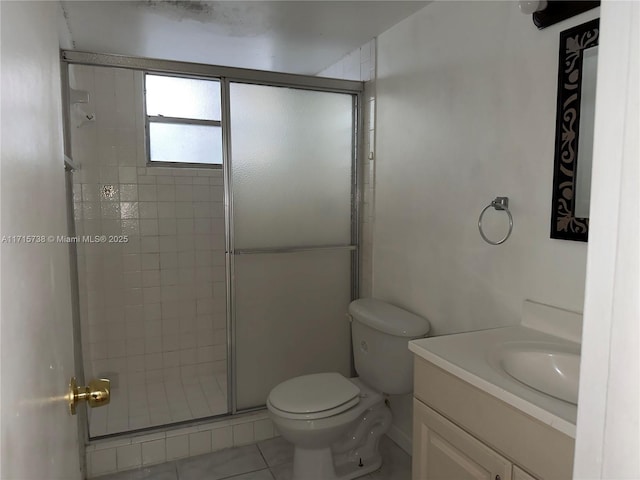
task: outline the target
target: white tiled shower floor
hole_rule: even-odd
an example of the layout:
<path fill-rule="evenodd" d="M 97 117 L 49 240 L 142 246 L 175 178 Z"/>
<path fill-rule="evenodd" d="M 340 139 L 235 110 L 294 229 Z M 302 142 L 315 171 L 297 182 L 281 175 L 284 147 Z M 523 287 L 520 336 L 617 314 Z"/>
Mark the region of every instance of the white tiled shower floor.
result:
<path fill-rule="evenodd" d="M 89 410 L 90 437 L 95 437 L 212 416 L 227 413 L 227 398 L 226 375 L 221 374 L 178 379 L 139 385 L 121 385 L 112 389 L 110 405 Z"/>
<path fill-rule="evenodd" d="M 232 448 L 208 454 L 107 476 L 99 477 L 99 480 L 220 480 L 224 479 L 243 480 L 290 480 L 292 473 L 293 447 L 280 436 L 254 445 Z M 380 442 L 380 449 L 384 464 L 380 469 L 363 477 L 362 480 L 411 480 L 411 457 L 387 437 L 383 436 Z"/>

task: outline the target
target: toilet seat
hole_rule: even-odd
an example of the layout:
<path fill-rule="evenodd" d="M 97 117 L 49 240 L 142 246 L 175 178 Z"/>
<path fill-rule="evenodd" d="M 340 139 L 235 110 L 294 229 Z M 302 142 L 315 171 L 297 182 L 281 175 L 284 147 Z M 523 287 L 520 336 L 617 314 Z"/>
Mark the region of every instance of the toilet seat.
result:
<path fill-rule="evenodd" d="M 318 412 L 300 413 L 292 413 L 281 410 L 276 407 L 267 399 L 267 407 L 274 413 L 284 418 L 295 420 L 319 420 L 343 413 L 359 403 L 360 399 L 359 397 L 355 397 L 355 398 L 335 408 Z"/>
<path fill-rule="evenodd" d="M 360 400 L 360 390 L 356 385 L 340 374 L 332 372 L 300 376 L 281 383 L 272 390 L 267 400 L 268 407 L 283 417 L 293 419 L 319 419 L 339 414 L 358 404 Z"/>

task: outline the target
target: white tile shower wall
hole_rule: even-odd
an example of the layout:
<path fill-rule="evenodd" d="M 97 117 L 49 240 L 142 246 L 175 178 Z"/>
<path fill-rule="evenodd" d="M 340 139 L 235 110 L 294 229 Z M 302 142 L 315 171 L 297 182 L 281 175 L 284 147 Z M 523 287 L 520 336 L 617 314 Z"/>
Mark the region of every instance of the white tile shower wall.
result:
<path fill-rule="evenodd" d="M 87 477 L 91 478 L 106 474 L 118 472 L 212 452 L 227 448 L 251 444 L 277 436 L 274 426 L 265 411 L 214 422 L 210 422 L 184 428 L 171 429 L 164 431 L 110 440 L 96 441 L 87 446 Z"/>
<path fill-rule="evenodd" d="M 82 334 L 86 378 L 101 375 L 114 379 L 114 389 L 164 382 L 186 381 L 203 376 L 217 377 L 223 383 L 226 370 L 226 319 L 224 207 L 223 171 L 214 169 L 151 167 L 146 162 L 143 104 L 143 78 L 141 72 L 101 67 L 73 66 L 76 88 L 90 92 L 90 102 L 81 106 L 82 111 L 95 114 L 95 121 L 81 123 L 80 109 L 73 106 L 72 152 L 81 169 L 74 173 L 74 206 L 78 235 L 107 236 L 107 242 L 94 243 L 80 242 L 78 246 Z M 136 399 L 129 396 L 129 422 L 114 418 L 97 435 L 150 425 L 133 421 Z M 144 417 L 152 405 L 145 402 L 138 413 Z M 227 404 L 221 402 L 221 411 L 212 413 L 225 413 Z"/>
<path fill-rule="evenodd" d="M 373 275 L 372 252 L 373 223 L 374 219 L 375 139 L 376 73 L 376 40 L 373 39 L 344 57 L 334 64 L 320 72 L 318 76 L 356 80 L 365 82 L 363 130 L 360 169 L 361 174 L 360 179 L 361 189 L 360 214 L 360 297 L 372 297 L 372 279 Z"/>

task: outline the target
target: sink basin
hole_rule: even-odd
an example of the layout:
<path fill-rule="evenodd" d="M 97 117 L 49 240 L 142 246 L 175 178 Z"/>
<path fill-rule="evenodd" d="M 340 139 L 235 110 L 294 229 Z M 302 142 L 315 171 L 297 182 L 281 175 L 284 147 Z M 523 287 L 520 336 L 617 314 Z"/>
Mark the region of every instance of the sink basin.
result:
<path fill-rule="evenodd" d="M 494 360 L 502 370 L 518 381 L 534 389 L 554 397 L 573 404 L 577 404 L 580 356 L 579 348 L 563 345 L 533 342 L 513 342 L 502 346 L 497 350 Z"/>

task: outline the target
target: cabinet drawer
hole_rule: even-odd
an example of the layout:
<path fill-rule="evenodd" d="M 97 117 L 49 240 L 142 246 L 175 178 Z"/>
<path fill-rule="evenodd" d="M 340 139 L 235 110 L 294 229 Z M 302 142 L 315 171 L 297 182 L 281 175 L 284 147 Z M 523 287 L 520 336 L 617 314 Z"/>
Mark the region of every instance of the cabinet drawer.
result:
<path fill-rule="evenodd" d="M 541 480 L 567 480 L 572 478 L 574 439 L 556 430 L 421 358 L 416 357 L 414 372 L 414 394 L 418 399 L 516 464 L 520 465 Z"/>
<path fill-rule="evenodd" d="M 418 400 L 414 398 L 413 480 L 510 480 L 512 465 L 509 461 L 483 444 L 463 430 L 428 407 Z"/>

